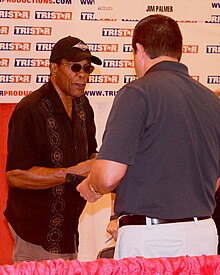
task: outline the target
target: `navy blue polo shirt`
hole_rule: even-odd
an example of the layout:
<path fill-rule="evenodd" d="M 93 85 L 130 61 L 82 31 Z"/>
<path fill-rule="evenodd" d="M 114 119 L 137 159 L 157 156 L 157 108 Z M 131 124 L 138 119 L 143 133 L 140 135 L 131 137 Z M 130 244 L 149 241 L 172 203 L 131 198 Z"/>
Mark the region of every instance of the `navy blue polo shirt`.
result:
<path fill-rule="evenodd" d="M 212 214 L 215 206 L 215 186 L 217 179 L 220 175 L 220 102 L 218 98 L 213 92 L 190 77 L 186 66 L 180 63 L 164 61 L 157 64 L 150 68 L 143 77 L 125 85 L 116 96 L 107 123 L 103 138 L 103 142 L 97 158 L 114 161 L 128 165 L 128 169 L 123 179 L 116 189 L 115 214 L 129 213 L 164 219 L 173 219 L 197 216 L 208 216 Z"/>

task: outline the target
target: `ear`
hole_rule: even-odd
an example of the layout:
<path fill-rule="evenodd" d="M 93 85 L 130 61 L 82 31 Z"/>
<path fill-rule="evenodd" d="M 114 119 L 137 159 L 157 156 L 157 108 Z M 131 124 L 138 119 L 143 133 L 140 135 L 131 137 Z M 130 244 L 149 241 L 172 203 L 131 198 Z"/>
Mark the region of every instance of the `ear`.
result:
<path fill-rule="evenodd" d="M 50 73 L 52 74 L 56 73 L 57 68 L 57 64 L 55 63 L 50 63 L 49 65 Z"/>
<path fill-rule="evenodd" d="M 145 54 L 146 54 L 144 50 L 144 48 L 140 43 L 136 43 L 137 50 L 136 53 L 140 61 L 141 60 L 142 60 Z"/>
<path fill-rule="evenodd" d="M 146 62 L 146 60 L 147 56 L 143 46 L 139 43 L 136 43 L 136 47 L 137 49 L 134 57 L 135 69 L 136 73 L 138 77 L 138 78 L 142 77 L 145 73 L 147 69 Z"/>

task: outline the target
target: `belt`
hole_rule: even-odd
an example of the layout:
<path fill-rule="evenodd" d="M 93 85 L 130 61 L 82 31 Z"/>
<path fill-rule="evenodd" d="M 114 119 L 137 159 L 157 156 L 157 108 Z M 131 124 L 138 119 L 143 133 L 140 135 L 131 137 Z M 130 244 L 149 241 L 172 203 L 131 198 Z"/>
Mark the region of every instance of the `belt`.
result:
<path fill-rule="evenodd" d="M 125 226 L 128 225 L 146 225 L 147 223 L 146 219 L 147 217 L 143 215 L 124 215 L 119 218 L 119 227 Z M 197 220 L 203 220 L 211 218 L 211 216 L 204 216 L 202 217 L 189 218 L 179 219 L 164 219 L 150 218 L 151 220 L 151 225 L 155 225 L 169 223 L 174 223 L 189 222 Z"/>

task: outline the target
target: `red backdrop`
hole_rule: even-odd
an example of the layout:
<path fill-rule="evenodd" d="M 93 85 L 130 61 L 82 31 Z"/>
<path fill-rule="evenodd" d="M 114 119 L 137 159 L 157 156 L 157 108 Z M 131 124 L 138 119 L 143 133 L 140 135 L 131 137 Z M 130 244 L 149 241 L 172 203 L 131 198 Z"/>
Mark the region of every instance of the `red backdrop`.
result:
<path fill-rule="evenodd" d="M 1 195 L 0 204 L 0 264 L 9 264 L 12 262 L 11 260 L 13 240 L 8 229 L 7 223 L 4 217 L 3 212 L 5 208 L 7 196 L 7 186 L 5 178 L 5 168 L 7 152 L 7 143 L 8 123 L 9 119 L 14 108 L 16 104 L 8 103 L 0 104 L 0 197 Z"/>

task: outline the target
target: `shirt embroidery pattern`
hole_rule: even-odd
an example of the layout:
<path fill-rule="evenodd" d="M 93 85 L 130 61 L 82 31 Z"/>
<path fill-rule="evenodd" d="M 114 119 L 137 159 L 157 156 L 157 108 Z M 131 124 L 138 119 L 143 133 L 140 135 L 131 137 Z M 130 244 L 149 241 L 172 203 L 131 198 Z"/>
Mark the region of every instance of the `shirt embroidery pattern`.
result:
<path fill-rule="evenodd" d="M 88 143 L 86 125 L 86 113 L 84 107 L 85 102 L 83 97 L 79 97 L 81 98 L 76 98 L 74 99 L 75 105 L 74 103 L 75 107 L 76 114 L 78 118 L 78 122 L 79 121 L 82 134 L 81 137 L 81 148 L 83 148 L 83 150 L 81 152 L 83 159 L 87 159 L 88 157 Z"/>
<path fill-rule="evenodd" d="M 64 196 L 65 188 L 64 184 L 52 187 L 53 200 L 51 206 L 51 217 L 49 221 L 49 227 L 50 229 L 47 235 L 47 240 L 49 244 L 47 251 L 51 253 L 61 253 L 61 248 L 59 244 L 62 238 L 62 232 L 60 229 L 64 221 L 64 218 L 62 214 L 64 210 L 65 206 L 65 202 L 63 196 Z M 44 109 L 47 113 L 47 123 L 49 138 L 51 145 L 52 150 L 51 151 L 51 159 L 54 164 L 54 167 L 62 167 L 63 153 L 61 149 L 59 148 L 61 141 L 59 133 L 57 131 L 57 124 L 56 120 L 53 115 L 53 108 L 52 103 L 46 98 L 42 99 L 42 104 Z"/>

